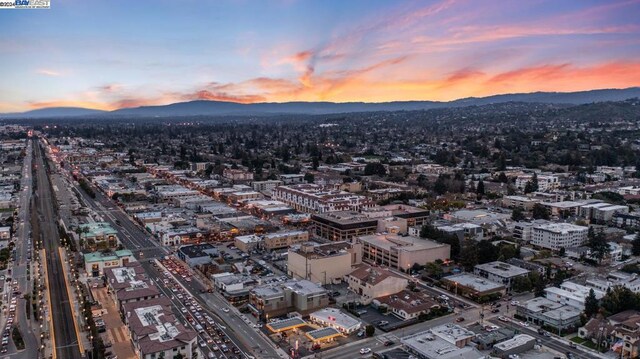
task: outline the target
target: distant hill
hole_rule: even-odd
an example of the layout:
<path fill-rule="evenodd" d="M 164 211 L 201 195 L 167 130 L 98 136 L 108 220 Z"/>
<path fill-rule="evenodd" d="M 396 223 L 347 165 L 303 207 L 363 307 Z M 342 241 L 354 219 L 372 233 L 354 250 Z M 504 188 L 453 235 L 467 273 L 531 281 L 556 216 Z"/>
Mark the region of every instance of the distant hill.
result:
<path fill-rule="evenodd" d="M 48 107 L 50 108 L 45 108 L 28 111 L 20 113 L 13 113 L 1 114 L 0 117 L 17 118 L 37 118 L 60 117 L 90 116 L 92 116 L 107 113 L 107 111 L 74 107 Z"/>
<path fill-rule="evenodd" d="M 572 104 L 577 105 L 597 102 L 620 101 L 632 98 L 640 98 L 640 86 L 626 89 L 609 89 L 574 92 L 543 92 L 497 95 L 479 98 L 465 98 L 448 102 L 426 101 L 405 101 L 376 103 L 354 102 L 345 103 L 323 102 L 298 102 L 241 104 L 241 103 L 201 100 L 157 106 L 149 106 L 121 109 L 109 112 L 82 108 L 63 107 L 39 109 L 22 113 L 6 114 L 1 116 L 7 118 L 38 118 L 61 117 L 143 117 L 240 115 L 255 116 L 281 114 L 331 114 L 355 112 L 394 111 L 404 111 L 424 110 L 440 108 L 474 106 L 512 102 L 563 104 Z"/>

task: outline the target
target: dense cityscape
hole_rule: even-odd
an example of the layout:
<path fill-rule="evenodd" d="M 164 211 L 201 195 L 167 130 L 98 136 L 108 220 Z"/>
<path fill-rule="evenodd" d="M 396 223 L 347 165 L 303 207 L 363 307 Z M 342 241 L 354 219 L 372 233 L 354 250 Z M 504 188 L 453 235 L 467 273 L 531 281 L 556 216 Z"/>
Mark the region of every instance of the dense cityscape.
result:
<path fill-rule="evenodd" d="M 0 7 L 0 78 L 0 359 L 640 359 L 640 40 L 639 0 L 494 1 L 490 0 L 356 0 L 178 1 L 7 0 Z"/>

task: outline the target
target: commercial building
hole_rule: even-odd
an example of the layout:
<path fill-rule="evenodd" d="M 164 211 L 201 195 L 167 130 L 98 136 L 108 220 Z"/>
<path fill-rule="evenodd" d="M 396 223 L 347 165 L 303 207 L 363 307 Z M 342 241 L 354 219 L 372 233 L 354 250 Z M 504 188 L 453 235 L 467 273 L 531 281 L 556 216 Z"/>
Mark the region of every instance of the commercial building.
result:
<path fill-rule="evenodd" d="M 112 268 L 108 268 L 103 271 L 106 278 L 108 288 L 113 300 L 116 304 L 118 309 L 122 310 L 124 304 L 134 302 L 152 299 L 160 297 L 160 291 L 147 277 L 144 270 L 138 262 L 133 262 L 124 267 Z"/>
<path fill-rule="evenodd" d="M 406 288 L 408 284 L 408 280 L 394 274 L 387 269 L 362 265 L 346 276 L 346 279 L 349 289 L 360 296 L 360 302 L 367 304 L 376 298 L 398 293 Z"/>
<path fill-rule="evenodd" d="M 324 308 L 314 312 L 309 315 L 309 320 L 314 323 L 321 325 L 321 326 L 333 328 L 344 334 L 349 334 L 358 331 L 362 325 L 361 321 L 336 308 Z"/>
<path fill-rule="evenodd" d="M 348 241 L 358 236 L 372 234 L 376 233 L 378 226 L 378 220 L 355 211 L 337 211 L 328 213 L 314 214 L 310 217 L 313 224 L 314 234 L 325 239 L 335 241 Z"/>
<path fill-rule="evenodd" d="M 308 241 L 309 237 L 309 233 L 306 231 L 282 231 L 284 232 L 279 232 L 260 235 L 250 235 L 235 237 L 234 242 L 235 246 L 243 252 L 247 253 L 257 248 L 269 251 L 288 248 L 293 245 Z"/>
<path fill-rule="evenodd" d="M 455 224 L 441 224 L 435 225 L 436 229 L 445 233 L 457 236 L 461 240 L 465 238 L 469 238 L 480 241 L 484 238 L 484 233 L 483 228 L 479 225 L 471 223 L 457 223 Z"/>
<path fill-rule="evenodd" d="M 527 351 L 533 349 L 536 344 L 536 338 L 526 334 L 519 334 L 510 339 L 504 341 L 496 344 L 493 347 L 493 353 L 498 356 L 502 358 L 511 358 L 512 355 L 516 355 Z"/>
<path fill-rule="evenodd" d="M 477 300 L 483 297 L 500 297 L 506 293 L 506 288 L 504 284 L 495 282 L 473 274 L 467 273 L 463 273 L 461 274 L 444 277 L 441 281 L 446 289 L 457 295 L 461 295 Z"/>
<path fill-rule="evenodd" d="M 84 248 L 94 251 L 108 249 L 116 249 L 120 243 L 117 235 L 118 233 L 108 222 L 95 222 L 93 223 L 81 224 L 77 227 L 80 234 L 80 238 L 83 243 Z"/>
<path fill-rule="evenodd" d="M 128 303 L 124 305 L 125 321 L 128 326 L 135 352 L 138 358 L 143 359 L 174 358 L 179 355 L 183 358 L 188 359 L 197 357 L 197 333 L 193 330 L 186 327 L 175 317 L 171 309 L 172 305 L 168 298 L 163 297 L 139 302 Z"/>
<path fill-rule="evenodd" d="M 402 343 L 409 352 L 423 359 L 451 359 L 455 358 L 470 359 L 477 359 L 483 357 L 483 354 L 473 347 L 468 345 L 475 336 L 475 333 L 455 324 L 447 324 L 435 327 L 427 331 L 415 334 L 402 339 Z"/>
<path fill-rule="evenodd" d="M 117 250 L 112 252 L 93 252 L 84 254 L 85 270 L 88 276 L 95 277 L 99 277 L 103 275 L 106 268 L 114 268 L 126 266 L 130 262 L 137 261 L 130 250 Z"/>
<path fill-rule="evenodd" d="M 184 245 L 179 247 L 177 251 L 177 256 L 183 261 L 191 267 L 208 264 L 212 263 L 212 258 L 218 257 L 218 250 L 212 245 L 208 243 L 202 243 L 204 244 Z"/>
<path fill-rule="evenodd" d="M 274 188 L 272 197 L 285 203 L 298 211 L 309 213 L 322 213 L 347 210 L 358 211 L 375 206 L 374 202 L 366 197 L 313 184 L 299 184 L 297 185 L 281 186 Z"/>
<path fill-rule="evenodd" d="M 295 279 L 307 279 L 315 283 L 321 283 L 324 285 L 339 282 L 347 275 L 352 272 L 353 266 L 361 263 L 361 244 L 344 242 L 335 242 L 324 244 L 315 244 L 310 242 L 293 247 L 288 251 L 287 266 L 288 275 Z"/>
<path fill-rule="evenodd" d="M 531 244 L 538 247 L 545 248 L 557 251 L 563 248 L 582 246 L 587 240 L 588 236 L 588 227 L 580 226 L 568 223 L 549 223 L 537 225 L 532 227 Z"/>
<path fill-rule="evenodd" d="M 248 307 L 253 314 L 264 320 L 284 315 L 290 312 L 297 312 L 304 316 L 310 313 L 328 306 L 329 302 L 328 292 L 320 286 L 307 280 L 292 280 L 282 283 L 269 284 L 254 287 L 249 294 L 249 303 Z"/>
<path fill-rule="evenodd" d="M 363 260 L 383 266 L 405 271 L 409 270 L 413 264 L 418 263 L 422 265 L 429 262 L 433 262 L 438 259 L 443 260 L 450 258 L 450 245 L 444 244 L 429 240 L 410 236 L 401 236 L 390 234 L 372 234 L 374 235 L 359 236 L 358 240 L 362 245 Z"/>
<path fill-rule="evenodd" d="M 479 264 L 474 267 L 474 274 L 505 286 L 507 292 L 509 292 L 515 278 L 522 277 L 527 277 L 529 273 L 529 270 L 506 263 L 498 261 L 483 264 Z"/>
<path fill-rule="evenodd" d="M 586 286 L 569 281 L 565 281 L 558 287 L 549 287 L 544 289 L 545 297 L 550 300 L 564 305 L 568 305 L 578 309 L 583 310 L 585 306 L 585 301 L 592 289 L 597 299 L 600 299 L 604 296 L 605 292 L 593 287 Z"/>
<path fill-rule="evenodd" d="M 428 314 L 433 310 L 440 309 L 440 304 L 425 292 L 416 292 L 405 290 L 403 290 L 394 294 L 378 297 L 374 300 L 385 306 L 386 306 L 391 313 L 402 320 L 406 320 L 415 319 L 424 314 Z"/>
<path fill-rule="evenodd" d="M 580 325 L 580 317 L 584 307 L 581 309 L 568 305 L 561 304 L 543 297 L 537 297 L 516 306 L 516 310 L 517 314 L 528 322 L 541 326 L 549 326 L 559 330 L 564 330 L 576 327 Z"/>

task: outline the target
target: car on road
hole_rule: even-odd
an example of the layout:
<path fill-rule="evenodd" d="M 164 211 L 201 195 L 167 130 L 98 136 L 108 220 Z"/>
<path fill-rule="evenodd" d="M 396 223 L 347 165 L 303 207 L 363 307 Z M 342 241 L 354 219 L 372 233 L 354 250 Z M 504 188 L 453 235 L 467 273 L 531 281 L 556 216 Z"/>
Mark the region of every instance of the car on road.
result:
<path fill-rule="evenodd" d="M 391 346 L 395 344 L 395 342 L 391 340 L 388 340 L 384 342 L 384 346 Z"/>
<path fill-rule="evenodd" d="M 498 319 L 499 320 L 503 322 L 509 322 L 509 318 L 508 318 L 504 316 L 499 316 Z"/>
<path fill-rule="evenodd" d="M 511 305 L 516 306 L 514 305 L 519 305 L 519 301 L 513 300 L 512 302 L 511 300 Z"/>
<path fill-rule="evenodd" d="M 367 348 L 361 348 L 360 350 L 360 354 L 367 354 L 371 352 L 371 348 L 365 347 Z"/>
<path fill-rule="evenodd" d="M 497 308 L 495 308 L 491 310 L 491 313 L 497 313 L 501 311 Z"/>
<path fill-rule="evenodd" d="M 463 322 L 465 319 L 466 318 L 460 317 L 459 317 L 454 321 L 459 322 Z"/>
<path fill-rule="evenodd" d="M 230 309 L 229 311 L 229 308 L 226 308 L 226 307 L 222 309 L 224 311 L 222 312 L 229 313 Z"/>

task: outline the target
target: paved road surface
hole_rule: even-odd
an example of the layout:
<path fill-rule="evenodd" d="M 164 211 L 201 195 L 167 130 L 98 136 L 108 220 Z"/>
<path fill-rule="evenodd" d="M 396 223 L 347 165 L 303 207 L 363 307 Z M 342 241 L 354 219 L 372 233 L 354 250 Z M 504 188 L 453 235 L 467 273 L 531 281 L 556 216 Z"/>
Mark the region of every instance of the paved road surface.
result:
<path fill-rule="evenodd" d="M 57 358 L 73 359 L 82 358 L 79 350 L 78 341 L 72 318 L 72 313 L 58 249 L 59 245 L 59 234 L 57 226 L 57 218 L 54 212 L 54 200 L 45 165 L 44 151 L 40 147 L 36 139 L 34 142 L 34 155 L 37 174 L 37 186 L 36 201 L 41 233 L 46 254 L 48 273 L 49 286 L 48 290 L 51 297 L 51 306 L 50 311 L 52 315 Z"/>

